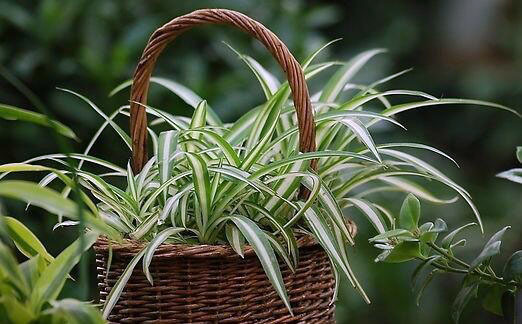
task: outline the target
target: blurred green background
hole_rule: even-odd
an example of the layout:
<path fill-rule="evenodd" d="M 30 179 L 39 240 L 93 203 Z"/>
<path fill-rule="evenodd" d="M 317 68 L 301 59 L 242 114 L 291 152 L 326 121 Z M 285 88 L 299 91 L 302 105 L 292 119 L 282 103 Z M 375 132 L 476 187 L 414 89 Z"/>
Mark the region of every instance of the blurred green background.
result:
<path fill-rule="evenodd" d="M 413 89 L 425 91 L 438 97 L 459 97 L 495 101 L 521 111 L 522 91 L 522 1 L 484 0 L 390 1 L 377 3 L 369 1 L 324 1 L 266 0 L 262 2 L 246 1 L 161 1 L 51 0 L 31 1 L 0 0 L 0 64 L 21 80 L 40 97 L 55 117 L 73 128 L 84 142 L 72 144 L 80 152 L 102 121 L 92 110 L 75 98 L 55 89 L 62 86 L 86 95 L 107 113 L 127 103 L 128 91 L 110 99 L 107 94 L 115 86 L 131 77 L 136 63 L 151 32 L 169 19 L 198 8 L 221 7 L 239 10 L 262 22 L 280 36 L 299 61 L 330 39 L 344 38 L 328 49 L 321 59 L 346 60 L 361 51 L 376 47 L 387 48 L 389 52 L 374 59 L 356 77 L 355 82 L 364 83 L 414 66 L 413 71 L 387 85 L 387 89 Z M 453 156 L 461 164 L 459 169 L 431 154 L 425 157 L 469 190 L 484 218 L 487 236 L 507 223 L 513 225 L 504 242 L 502 261 L 522 246 L 522 187 L 494 177 L 496 173 L 515 166 L 514 146 L 522 144 L 522 121 L 509 113 L 480 108 L 455 106 L 407 113 L 399 118 L 409 131 L 383 131 L 376 134 L 376 140 L 420 142 L 434 146 Z M 225 120 L 233 120 L 262 100 L 262 91 L 250 72 L 221 41 L 226 41 L 241 51 L 254 57 L 281 78 L 280 72 L 274 61 L 259 43 L 230 28 L 214 26 L 194 29 L 167 49 L 158 63 L 155 74 L 173 79 L 190 87 L 211 103 Z M 373 302 L 369 307 L 344 283 L 338 305 L 338 323 L 449 323 L 451 302 L 457 293 L 460 278 L 449 276 L 436 278 L 417 307 L 408 282 L 414 265 L 374 264 L 375 251 L 365 241 L 374 234 L 358 215 L 353 215 L 360 227 L 357 246 L 352 255 L 354 267 Z M 20 161 L 37 155 L 56 152 L 58 148 L 49 130 L 26 124 L 0 120 L 0 163 Z M 51 230 L 55 219 L 41 214 L 37 209 L 30 208 L 31 217 L 27 217 L 23 205 L 5 201 L 5 207 L 11 215 L 25 219 L 52 252 L 60 251 L 76 234 L 70 229 Z M 472 221 L 472 212 L 461 201 L 447 206 L 422 205 L 425 220 L 443 217 L 451 227 Z M 125 163 L 129 154 L 115 135 L 107 132 L 103 142 L 95 147 L 94 153 L 120 164 Z M 151 104 L 179 114 L 189 114 L 190 110 L 171 94 L 154 86 L 148 99 Z M 462 323 L 503 323 L 500 318 L 484 311 L 476 300 L 463 314 Z M 8 83 L 0 79 L 0 102 L 31 109 L 31 104 Z M 89 284 L 85 281 L 82 289 L 70 289 L 65 292 L 71 296 L 96 298 L 93 273 Z M 403 196 L 382 196 L 385 204 L 398 213 Z M 481 241 L 469 241 L 464 256 L 471 257 L 479 251 Z"/>

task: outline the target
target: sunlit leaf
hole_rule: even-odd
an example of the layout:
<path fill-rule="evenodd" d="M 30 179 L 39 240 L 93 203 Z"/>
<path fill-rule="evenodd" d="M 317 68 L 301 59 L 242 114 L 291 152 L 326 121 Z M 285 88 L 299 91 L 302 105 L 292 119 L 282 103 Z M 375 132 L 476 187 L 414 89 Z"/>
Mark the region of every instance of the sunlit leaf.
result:
<path fill-rule="evenodd" d="M 63 124 L 57 121 L 51 119 L 45 115 L 31 111 L 8 105 L 4 104 L 0 104 L 0 118 L 11 120 L 16 120 L 29 122 L 40 125 L 52 128 L 56 130 L 60 134 L 66 137 L 73 139 L 78 140 L 78 139 L 74 132 L 70 128 Z"/>

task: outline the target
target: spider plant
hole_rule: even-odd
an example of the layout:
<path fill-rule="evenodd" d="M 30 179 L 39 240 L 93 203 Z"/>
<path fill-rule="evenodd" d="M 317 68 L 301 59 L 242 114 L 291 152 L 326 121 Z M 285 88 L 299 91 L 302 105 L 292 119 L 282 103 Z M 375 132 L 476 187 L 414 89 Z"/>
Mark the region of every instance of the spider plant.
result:
<path fill-rule="evenodd" d="M 88 232 L 65 249 L 55 258 L 45 248 L 33 233 L 15 218 L 0 216 L 2 226 L 5 236 L 12 239 L 17 248 L 29 259 L 19 264 L 8 246 L 0 240 L 0 316 L 3 322 L 17 324 L 42 323 L 104 323 L 101 314 L 97 308 L 91 304 L 72 299 L 56 300 L 64 285 L 72 268 L 79 262 L 81 254 L 91 246 L 99 235 L 94 232 Z"/>
<path fill-rule="evenodd" d="M 90 151 L 106 128 L 111 127 L 130 150 L 131 139 L 116 122 L 117 116 L 129 116 L 129 105 L 124 105 L 108 116 L 86 97 L 69 90 L 63 90 L 80 98 L 102 116 L 104 121 L 82 154 L 49 154 L 18 163 L 0 166 L 1 178 L 14 171 L 51 171 L 37 185 L 14 180 L 0 182 L 0 194 L 41 206 L 58 215 L 61 223 L 63 216 L 75 218 L 74 212 L 47 203 L 47 196 L 63 202 L 71 191 L 66 158 L 78 161 L 73 170 L 85 192 L 81 198 L 89 209 L 87 223 L 115 239 L 122 237 L 146 242 L 144 249 L 133 258 L 107 298 L 104 308 L 104 317 L 110 313 L 132 272 L 140 261 L 150 283 L 155 284 L 148 268 L 157 247 L 164 242 L 188 244 L 228 244 L 242 257 L 245 244 L 252 246 L 275 290 L 291 312 L 277 257 L 291 269 L 295 269 L 299 260 L 298 235 L 312 235 L 324 248 L 332 263 L 337 282 L 342 272 L 366 302 L 370 301 L 350 267 L 347 249 L 354 244 L 353 230 L 347 225 L 354 208 L 362 212 L 378 233 L 383 234 L 395 229 L 396 219 L 391 212 L 372 198 L 375 193 L 399 191 L 411 193 L 423 200 L 437 204 L 453 203 L 460 197 L 469 204 L 482 231 L 481 218 L 467 191 L 429 163 L 407 152 L 412 149 L 427 151 L 454 160 L 436 148 L 418 143 L 375 143 L 370 130 L 379 123 L 404 128 L 394 117 L 401 112 L 424 107 L 461 104 L 493 107 L 517 113 L 502 105 L 477 100 L 457 99 L 439 99 L 420 91 L 406 90 L 378 90 L 382 85 L 406 72 L 402 71 L 368 84 L 351 83 L 352 78 L 371 58 L 385 51 L 381 49 L 366 51 L 346 62 L 314 63 L 315 58 L 329 43 L 319 49 L 301 63 L 308 81 L 330 69 L 336 70 L 326 83 L 311 96 L 317 129 L 318 152 L 297 152 L 298 131 L 288 83 L 280 81 L 253 58 L 235 51 L 260 83 L 267 102 L 253 108 L 234 123 L 224 123 L 205 100 L 181 84 L 162 78 L 151 78 L 152 82 L 166 87 L 195 109 L 191 118 L 177 116 L 145 104 L 143 108 L 153 118 L 148 129 L 153 145 L 153 156 L 139 173 L 135 174 L 129 164 L 122 166 L 90 155 Z M 439 182 L 455 191 L 456 197 L 441 198 L 424 188 L 416 179 Z M 58 180 L 64 185 L 61 193 L 45 187 Z M 392 97 L 414 99 L 403 103 L 391 104 Z M 113 94 L 127 88 L 132 82 L 128 81 L 114 89 Z M 310 166 L 314 160 L 319 164 L 317 173 Z M 116 178 L 122 178 L 126 185 L 118 187 Z M 110 229 L 102 228 L 100 222 L 110 225 Z M 157 127 L 169 128 L 158 134 Z M 304 187 L 310 194 L 299 195 Z M 85 168 L 88 163 L 96 168 Z"/>

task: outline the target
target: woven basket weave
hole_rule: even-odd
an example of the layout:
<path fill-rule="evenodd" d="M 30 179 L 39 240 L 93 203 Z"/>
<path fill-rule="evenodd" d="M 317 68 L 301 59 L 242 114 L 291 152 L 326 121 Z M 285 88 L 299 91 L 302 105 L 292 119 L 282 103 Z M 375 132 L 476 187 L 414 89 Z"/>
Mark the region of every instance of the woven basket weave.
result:
<path fill-rule="evenodd" d="M 253 250 L 247 246 L 244 260 L 227 246 L 186 246 L 167 244 L 160 246 L 150 266 L 151 273 L 154 278 L 154 287 L 149 284 L 140 267 L 135 269 L 118 302 L 108 319 L 112 323 L 334 323 L 334 312 L 335 306 L 331 303 L 335 284 L 328 258 L 322 249 L 309 238 L 300 239 L 300 257 L 298 269 L 293 273 L 282 263 L 281 268 L 285 284 L 295 317 L 291 316 L 268 280 Z M 107 266 L 108 242 L 100 239 L 95 245 L 100 297 L 102 303 L 131 259 L 143 247 L 130 241 L 125 244 L 113 246 L 113 258 L 108 277 L 106 273 Z"/>
<path fill-rule="evenodd" d="M 240 258 L 229 246 L 194 245 L 194 246 L 163 244 L 157 250 L 149 268 L 154 280 L 154 287 L 149 284 L 140 267 L 134 271 L 121 296 L 108 318 L 111 323 L 334 323 L 334 304 L 332 304 L 335 282 L 329 260 L 322 248 L 309 237 L 301 237 L 298 241 L 300 257 L 296 272 L 292 273 L 284 263 L 280 263 L 285 284 L 294 314 L 291 316 L 266 276 L 254 252 L 250 247 L 246 247 L 244 259 Z M 149 82 L 156 61 L 165 46 L 179 35 L 197 25 L 210 24 L 225 24 L 234 26 L 259 40 L 270 52 L 281 66 L 289 82 L 297 115 L 299 134 L 299 148 L 301 152 L 315 151 L 315 127 L 309 95 L 302 69 L 285 45 L 270 31 L 260 23 L 238 12 L 222 9 L 203 9 L 175 18 L 154 32 L 143 52 L 134 75 L 131 93 L 131 114 L 130 123 L 132 142 L 132 166 L 135 172 L 139 172 L 147 161 L 147 118 L 142 104 L 146 104 Z M 141 243 L 127 240 L 122 243 L 110 242 L 102 238 L 95 243 L 100 303 L 104 303 L 108 294 L 130 261 L 143 247 Z M 106 273 L 110 244 L 114 252 L 109 274 Z M 314 160 L 311 167 L 317 168 Z"/>

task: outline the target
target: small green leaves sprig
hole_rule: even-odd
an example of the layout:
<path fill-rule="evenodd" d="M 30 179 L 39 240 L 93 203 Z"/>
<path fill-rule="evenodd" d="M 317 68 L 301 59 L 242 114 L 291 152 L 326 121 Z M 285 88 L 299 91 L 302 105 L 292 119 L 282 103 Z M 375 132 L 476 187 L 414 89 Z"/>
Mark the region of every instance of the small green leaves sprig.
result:
<path fill-rule="evenodd" d="M 412 284 L 416 293 L 416 301 L 418 305 L 422 294 L 436 275 L 444 273 L 455 273 L 464 275 L 460 290 L 453 304 L 452 311 L 452 318 L 457 324 L 464 308 L 472 298 L 477 297 L 479 288 L 487 290 L 482 301 L 485 309 L 499 315 L 504 315 L 503 300 L 512 299 L 516 293 L 522 286 L 522 251 L 514 252 L 506 263 L 500 277 L 493 269 L 491 265 L 492 258 L 500 253 L 501 241 L 504 234 L 510 227 L 506 226 L 491 236 L 480 252 L 472 262 L 468 263 L 455 255 L 455 249 L 465 246 L 466 239 L 458 237 L 462 231 L 477 224 L 469 223 L 455 229 L 440 239 L 441 233 L 448 231 L 446 223 L 441 219 L 419 225 L 420 217 L 420 202 L 414 195 L 409 194 L 404 201 L 401 208 L 397 227 L 373 237 L 369 240 L 374 246 L 382 251 L 374 261 L 379 262 L 399 263 L 414 260 L 422 261 L 412 273 Z"/>

